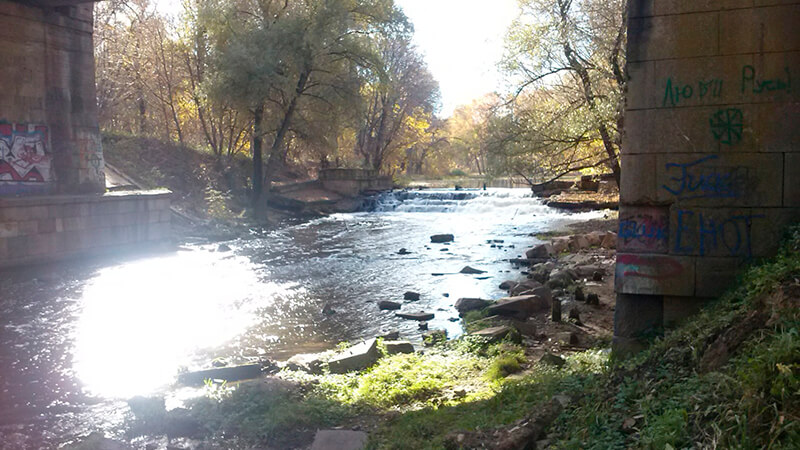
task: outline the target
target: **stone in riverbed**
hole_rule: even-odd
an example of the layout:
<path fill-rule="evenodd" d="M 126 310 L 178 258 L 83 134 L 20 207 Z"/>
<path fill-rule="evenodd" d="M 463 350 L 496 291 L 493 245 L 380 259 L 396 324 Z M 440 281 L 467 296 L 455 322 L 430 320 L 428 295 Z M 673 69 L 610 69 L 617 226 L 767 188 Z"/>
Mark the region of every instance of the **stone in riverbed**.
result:
<path fill-rule="evenodd" d="M 435 316 L 433 313 L 420 312 L 416 313 L 396 313 L 395 316 L 409 320 L 426 321 L 433 319 Z"/>
<path fill-rule="evenodd" d="M 377 347 L 377 342 L 374 338 L 364 342 L 360 343 L 335 356 L 328 362 L 328 366 L 331 373 L 336 373 L 340 374 L 352 371 L 365 369 L 375 363 L 381 357 Z"/>
<path fill-rule="evenodd" d="M 404 300 L 414 301 L 418 301 L 420 298 L 420 294 L 416 292 L 410 291 L 408 291 L 404 293 Z"/>
<path fill-rule="evenodd" d="M 454 235 L 450 234 L 437 234 L 439 235 L 434 235 L 430 236 L 430 239 L 432 243 L 445 243 L 454 241 Z"/>
<path fill-rule="evenodd" d="M 398 340 L 400 335 L 399 331 L 395 330 L 390 330 L 392 331 L 384 331 L 382 335 L 378 337 L 385 339 L 384 340 L 390 341 L 397 340 Z"/>
<path fill-rule="evenodd" d="M 526 257 L 529 259 L 536 259 L 547 258 L 553 254 L 553 249 L 550 244 L 544 243 L 546 244 L 540 244 L 526 251 Z"/>
<path fill-rule="evenodd" d="M 366 432 L 347 430 L 319 430 L 316 434 L 310 450 L 361 450 L 365 448 L 368 438 Z"/>
<path fill-rule="evenodd" d="M 414 353 L 415 350 L 413 344 L 407 341 L 384 341 L 384 345 L 386 349 L 387 354 L 392 355 L 402 353 L 409 354 Z"/>
<path fill-rule="evenodd" d="M 397 253 L 400 255 L 405 255 L 413 253 L 409 251 L 405 248 L 401 248 Z"/>
<path fill-rule="evenodd" d="M 482 274 L 487 272 L 485 271 L 473 268 L 469 266 L 465 266 L 465 267 L 461 269 L 460 273 L 465 274 Z"/>
<path fill-rule="evenodd" d="M 400 303 L 384 300 L 378 302 L 379 309 L 382 310 L 398 310 L 402 307 Z"/>
<path fill-rule="evenodd" d="M 216 380 L 237 381 L 247 379 L 257 378 L 261 376 L 261 364 L 249 364 L 245 365 L 217 368 L 183 373 L 178 376 L 178 382 L 185 385 L 203 385 L 206 379 Z"/>
<path fill-rule="evenodd" d="M 489 307 L 489 314 L 512 317 L 523 320 L 538 312 L 543 312 L 550 309 L 550 303 L 543 298 L 537 295 L 529 295 L 525 296 L 508 297 L 498 300 L 497 303 Z"/>
<path fill-rule="evenodd" d="M 511 280 L 507 280 L 502 282 L 499 286 L 500 289 L 508 291 L 518 284 L 516 283 L 518 282 Z"/>
<path fill-rule="evenodd" d="M 460 316 L 462 316 L 467 312 L 482 309 L 487 307 L 493 303 L 491 301 L 477 298 L 459 298 L 453 307 L 458 311 Z"/>

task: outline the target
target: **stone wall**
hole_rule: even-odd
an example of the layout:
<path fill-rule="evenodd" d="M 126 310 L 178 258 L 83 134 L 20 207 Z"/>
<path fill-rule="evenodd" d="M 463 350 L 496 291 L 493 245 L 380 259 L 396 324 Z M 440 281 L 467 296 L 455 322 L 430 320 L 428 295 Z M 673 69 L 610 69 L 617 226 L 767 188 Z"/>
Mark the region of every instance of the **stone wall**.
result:
<path fill-rule="evenodd" d="M 92 2 L 73 6 L 29 6 L 26 2 L 0 1 L 0 195 L 15 195 L 35 193 L 59 193 L 102 192 L 104 188 L 103 157 L 97 119 L 92 32 Z"/>
<path fill-rule="evenodd" d="M 97 254 L 128 249 L 140 249 L 150 244 L 167 243 L 171 237 L 171 216 L 169 191 L 146 191 L 142 192 L 123 192 L 92 196 L 82 195 L 69 195 L 10 198 L 0 198 L 0 268 L 69 258 L 85 254 Z"/>
<path fill-rule="evenodd" d="M 365 192 L 372 191 L 377 191 L 390 190 L 393 185 L 392 178 L 388 176 L 381 176 L 377 170 L 359 169 L 324 169 L 319 171 L 319 179 L 324 189 L 332 191 L 345 196 L 356 196 Z"/>
<path fill-rule="evenodd" d="M 718 296 L 734 280 L 742 265 L 751 259 L 770 255 L 777 249 L 784 226 L 800 219 L 800 3 L 795 0 L 631 0 L 629 8 L 628 63 L 629 80 L 622 154 L 621 204 L 616 285 L 618 295 L 615 341 L 618 346 L 630 345 L 637 334 L 692 313 L 703 299 Z"/>

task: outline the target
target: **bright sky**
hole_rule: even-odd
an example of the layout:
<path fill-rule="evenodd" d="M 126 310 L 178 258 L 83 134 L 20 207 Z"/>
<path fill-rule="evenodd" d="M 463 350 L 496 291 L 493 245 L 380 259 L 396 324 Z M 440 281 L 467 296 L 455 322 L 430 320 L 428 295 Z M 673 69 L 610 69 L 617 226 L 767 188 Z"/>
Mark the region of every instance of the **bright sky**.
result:
<path fill-rule="evenodd" d="M 506 30 L 517 14 L 517 0 L 396 0 L 415 26 L 415 42 L 425 56 L 432 74 L 439 82 L 442 95 L 442 116 L 447 118 L 457 106 L 470 103 L 474 99 L 501 89 L 501 77 L 496 67 L 503 53 L 503 41 Z"/>
<path fill-rule="evenodd" d="M 497 70 L 497 63 L 502 56 L 505 31 L 517 14 L 517 0 L 395 0 L 415 25 L 415 42 L 424 55 L 432 73 L 439 82 L 442 96 L 442 117 L 448 117 L 457 106 L 470 103 L 474 99 L 495 91 L 501 91 L 501 77 Z M 179 10 L 181 2 L 174 0 L 154 0 L 160 9 L 173 14 Z"/>

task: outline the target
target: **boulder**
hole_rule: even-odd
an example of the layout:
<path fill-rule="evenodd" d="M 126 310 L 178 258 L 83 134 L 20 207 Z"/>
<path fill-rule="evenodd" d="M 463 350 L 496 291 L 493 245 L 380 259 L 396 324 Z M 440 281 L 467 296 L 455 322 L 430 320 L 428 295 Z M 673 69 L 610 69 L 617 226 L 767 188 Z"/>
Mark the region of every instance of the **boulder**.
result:
<path fill-rule="evenodd" d="M 217 248 L 217 252 L 228 252 L 232 250 L 231 247 L 226 244 L 220 244 Z"/>
<path fill-rule="evenodd" d="M 552 253 L 556 255 L 568 250 L 569 246 L 569 237 L 560 237 L 558 238 L 554 238 L 550 243 L 552 249 Z"/>
<path fill-rule="evenodd" d="M 590 264 L 586 265 L 580 265 L 575 267 L 574 270 L 578 277 L 579 278 L 589 278 L 594 276 L 594 273 L 600 271 L 603 275 L 605 272 L 605 268 L 600 264 Z"/>
<path fill-rule="evenodd" d="M 569 245 L 569 249 L 574 252 L 581 250 L 586 249 L 590 247 L 589 242 L 584 235 L 574 235 L 570 238 Z"/>
<path fill-rule="evenodd" d="M 575 299 L 576 301 L 583 302 L 586 300 L 585 295 L 582 288 L 579 286 L 577 286 L 574 291 Z"/>
<path fill-rule="evenodd" d="M 419 323 L 418 326 L 419 329 L 425 331 L 423 330 L 428 330 L 428 323 L 424 321 L 423 321 Z"/>
<path fill-rule="evenodd" d="M 508 326 L 498 326 L 484 329 L 471 333 L 471 335 L 483 337 L 489 339 L 492 343 L 503 339 L 513 331 L 513 328 Z"/>
<path fill-rule="evenodd" d="M 574 282 L 577 277 L 575 273 L 567 269 L 563 269 L 552 272 L 548 281 L 546 285 L 552 289 L 561 288 L 565 288 Z"/>
<path fill-rule="evenodd" d="M 445 330 L 436 329 L 427 332 L 423 334 L 423 342 L 425 346 L 432 346 L 447 340 L 447 334 Z"/>
<path fill-rule="evenodd" d="M 602 282 L 605 274 L 603 270 L 597 270 L 593 272 L 592 276 L 592 280 L 596 282 Z"/>
<path fill-rule="evenodd" d="M 511 289 L 515 286 L 516 286 L 517 282 L 512 280 L 505 280 L 507 281 L 503 281 L 499 286 L 499 289 L 505 290 L 507 291 Z"/>
<path fill-rule="evenodd" d="M 599 231 L 593 231 L 585 235 L 584 235 L 588 242 L 590 247 L 599 247 L 606 233 Z"/>
<path fill-rule="evenodd" d="M 358 344 L 347 349 L 343 352 L 338 354 L 328 361 L 328 365 L 330 372 L 339 374 L 357 370 L 361 370 L 371 366 L 381 357 L 377 347 L 377 342 L 374 338 Z"/>
<path fill-rule="evenodd" d="M 178 376 L 178 382 L 185 385 L 203 385 L 206 379 L 216 380 L 237 381 L 247 379 L 257 378 L 261 376 L 261 364 L 249 364 L 239 366 L 223 367 L 203 370 L 183 373 Z"/>
<path fill-rule="evenodd" d="M 469 266 L 466 266 L 460 270 L 460 273 L 465 274 L 482 274 L 487 272 L 485 271 L 473 268 Z"/>
<path fill-rule="evenodd" d="M 404 293 L 404 300 L 414 301 L 418 301 L 420 298 L 420 294 L 416 292 L 410 291 L 408 291 Z"/>
<path fill-rule="evenodd" d="M 553 254 L 553 250 L 550 244 L 544 243 L 546 244 L 540 244 L 526 251 L 526 256 L 528 259 L 547 258 Z"/>
<path fill-rule="evenodd" d="M 554 336 L 556 341 L 562 345 L 575 346 L 579 345 L 579 340 L 577 334 L 570 332 L 561 332 L 563 333 L 558 333 Z"/>
<path fill-rule="evenodd" d="M 316 434 L 310 450 L 361 450 L 365 448 L 369 436 L 364 432 L 360 431 L 344 430 L 319 430 Z"/>
<path fill-rule="evenodd" d="M 401 304 L 396 302 L 384 300 L 378 302 L 378 306 L 380 310 L 398 310 L 401 308 Z"/>
<path fill-rule="evenodd" d="M 392 340 L 390 341 L 384 341 L 384 345 L 386 349 L 387 355 L 401 354 L 399 353 L 409 354 L 414 353 L 415 350 L 413 344 L 407 341 L 402 341 Z"/>
<path fill-rule="evenodd" d="M 400 255 L 405 255 L 413 253 L 409 251 L 405 248 L 401 248 L 397 253 Z"/>
<path fill-rule="evenodd" d="M 406 319 L 410 320 L 425 321 L 432 320 L 435 316 L 433 313 L 419 312 L 417 313 L 396 313 L 395 316 Z"/>
<path fill-rule="evenodd" d="M 477 298 L 461 298 L 456 301 L 454 308 L 458 311 L 460 316 L 462 316 L 467 312 L 475 310 L 479 310 L 488 307 L 493 303 L 491 301 Z"/>
<path fill-rule="evenodd" d="M 560 367 L 564 366 L 566 364 L 566 360 L 565 360 L 559 356 L 553 354 L 548 352 L 543 355 L 539 360 L 540 363 Z"/>
<path fill-rule="evenodd" d="M 612 232 L 607 232 L 603 238 L 600 245 L 602 248 L 609 249 L 615 249 L 617 240 L 617 234 Z"/>
<path fill-rule="evenodd" d="M 291 370 L 300 370 L 312 374 L 322 374 L 322 365 L 323 361 L 320 354 L 298 354 L 291 357 L 286 363 L 286 367 Z"/>
<path fill-rule="evenodd" d="M 552 302 L 553 297 L 553 293 L 548 287 L 539 285 L 539 286 L 534 288 L 530 290 L 528 295 L 536 295 L 542 297 L 547 303 Z"/>
<path fill-rule="evenodd" d="M 535 313 L 550 310 L 550 304 L 542 297 L 535 295 L 525 295 L 527 296 L 508 297 L 499 299 L 495 304 L 489 307 L 489 314 L 511 317 L 523 320 Z"/>
<path fill-rule="evenodd" d="M 519 283 L 510 290 L 511 296 L 518 296 L 525 292 L 542 286 L 542 284 L 537 281 L 533 279 L 526 279 Z"/>
<path fill-rule="evenodd" d="M 598 306 L 600 304 L 599 300 L 599 296 L 595 293 L 591 293 L 587 295 L 586 299 L 586 303 L 590 305 Z"/>
<path fill-rule="evenodd" d="M 445 243 L 454 241 L 454 235 L 450 234 L 437 234 L 439 235 L 434 235 L 430 236 L 430 239 L 432 243 Z"/>

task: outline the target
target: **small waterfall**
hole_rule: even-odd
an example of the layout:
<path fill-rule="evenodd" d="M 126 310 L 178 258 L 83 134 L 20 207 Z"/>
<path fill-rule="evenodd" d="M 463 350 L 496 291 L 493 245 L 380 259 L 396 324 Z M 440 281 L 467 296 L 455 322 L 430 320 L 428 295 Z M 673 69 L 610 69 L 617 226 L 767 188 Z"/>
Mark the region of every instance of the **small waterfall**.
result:
<path fill-rule="evenodd" d="M 516 213 L 527 214 L 546 211 L 546 207 L 526 189 L 499 189 L 493 188 L 485 190 L 406 190 L 387 192 L 370 198 L 365 204 L 363 210 L 370 212 L 434 213 L 498 214 Z"/>

